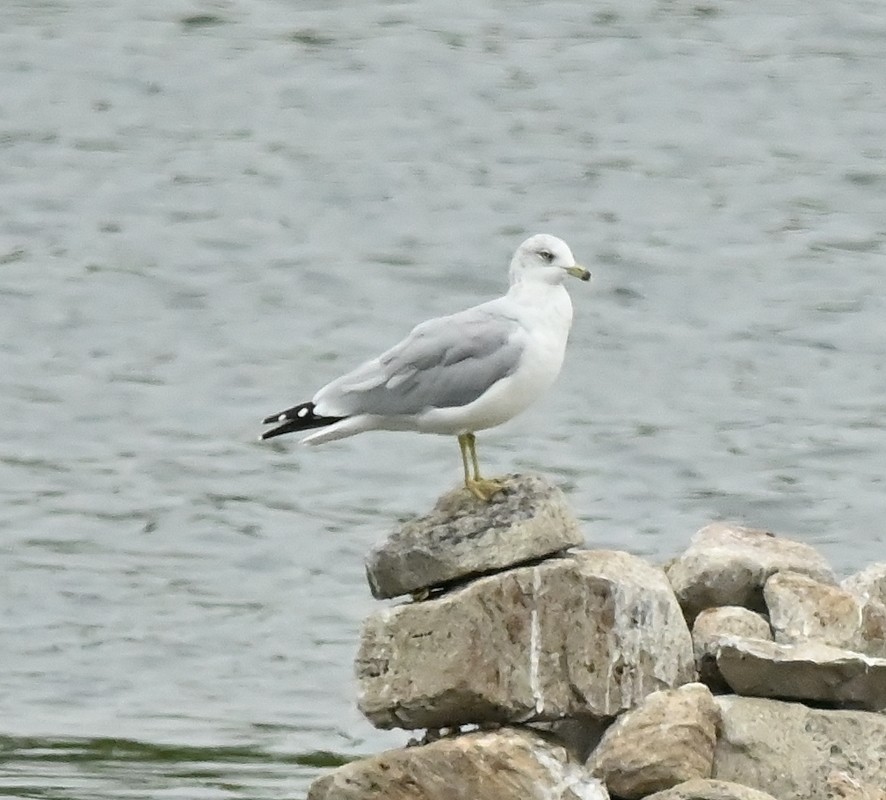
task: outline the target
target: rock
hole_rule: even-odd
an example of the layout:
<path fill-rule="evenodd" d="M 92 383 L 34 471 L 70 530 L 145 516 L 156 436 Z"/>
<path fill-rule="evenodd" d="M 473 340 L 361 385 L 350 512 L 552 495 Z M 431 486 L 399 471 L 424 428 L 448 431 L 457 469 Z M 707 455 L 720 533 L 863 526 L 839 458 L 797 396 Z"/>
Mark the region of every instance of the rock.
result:
<path fill-rule="evenodd" d="M 406 604 L 376 613 L 366 620 L 356 662 L 360 709 L 376 727 L 433 728 L 480 722 L 554 721 L 566 716 L 614 716 L 654 691 L 686 683 L 695 678 L 691 638 L 673 592 L 660 569 L 624 552 L 582 551 L 556 559 L 478 579 L 464 587 L 424 602 Z"/>
<path fill-rule="evenodd" d="M 721 692 L 727 690 L 728 686 L 722 677 L 716 664 L 716 655 L 719 647 L 724 639 L 734 636 L 772 641 L 772 635 L 769 624 L 764 617 L 743 607 L 733 606 L 723 606 L 702 611 L 696 618 L 692 630 L 692 635 L 696 666 L 701 681 L 714 691 Z"/>
<path fill-rule="evenodd" d="M 843 588 L 867 600 L 873 600 L 886 605 L 886 562 L 879 562 L 869 566 L 865 569 L 846 578 L 841 584 Z"/>
<path fill-rule="evenodd" d="M 693 778 L 707 778 L 711 774 L 718 716 L 718 710 L 707 687 L 699 683 L 692 683 L 673 690 L 656 692 L 646 697 L 637 707 L 626 712 L 606 731 L 587 763 L 593 775 L 601 778 L 612 794 L 628 800 L 645 797 L 649 793 L 669 788 Z"/>
<path fill-rule="evenodd" d="M 730 605 L 746 607 L 755 611 L 765 611 L 762 588 L 767 578 L 775 572 L 789 570 L 809 575 L 819 580 L 834 583 L 833 573 L 822 556 L 806 544 L 775 536 L 769 532 L 717 523 L 701 529 L 693 538 L 689 548 L 666 567 L 666 572 L 689 621 L 693 621 L 699 612 L 707 608 Z"/>
<path fill-rule="evenodd" d="M 577 765 L 569 763 L 564 750 L 529 732 L 503 729 L 495 732 L 480 732 L 439 740 L 429 745 L 389 751 L 380 755 L 347 764 L 318 779 L 309 790 L 307 800 L 511 800 L 609 800 L 603 785 Z"/>
<path fill-rule="evenodd" d="M 366 565 L 367 576 L 372 593 L 376 598 L 388 598 L 446 585 L 457 581 L 539 559 L 582 544 L 583 536 L 562 492 L 539 476 L 512 475 L 506 480 L 504 492 L 495 495 L 490 503 L 483 503 L 462 487 L 443 496 L 429 515 L 407 522 L 370 553 Z"/>
<path fill-rule="evenodd" d="M 834 800 L 886 800 L 886 787 L 877 787 L 871 784 L 861 782 L 853 778 L 846 773 L 835 770 L 828 775 L 827 782 L 828 796 Z"/>
<path fill-rule="evenodd" d="M 856 781 L 876 787 L 886 787 L 886 715 L 857 711 L 813 709 L 801 704 L 729 695 L 714 698 L 721 711 L 721 727 L 714 758 L 713 776 L 768 792 L 780 799 L 832 800 L 826 779 L 835 770 Z"/>
<path fill-rule="evenodd" d="M 886 606 L 874 599 L 866 599 L 838 586 L 819 582 L 808 576 L 790 572 L 772 574 L 764 586 L 764 595 L 776 641 L 784 643 L 797 643 L 811 640 L 878 657 L 886 657 Z"/>
<path fill-rule="evenodd" d="M 772 795 L 733 782 L 709 779 L 693 779 L 669 789 L 648 796 L 645 800 L 776 800 Z"/>
<path fill-rule="evenodd" d="M 843 705 L 877 711 L 886 708 L 886 659 L 879 659 L 813 642 L 791 645 L 733 637 L 720 642 L 716 656 L 717 667 L 727 684 L 737 694 L 754 696 L 793 699 Z"/>
<path fill-rule="evenodd" d="M 597 718 L 584 716 L 579 718 L 565 718 L 555 722 L 534 722 L 525 724 L 527 728 L 541 732 L 547 740 L 565 748 L 571 758 L 583 764 L 600 741 L 604 733 L 613 722 L 612 718 Z"/>

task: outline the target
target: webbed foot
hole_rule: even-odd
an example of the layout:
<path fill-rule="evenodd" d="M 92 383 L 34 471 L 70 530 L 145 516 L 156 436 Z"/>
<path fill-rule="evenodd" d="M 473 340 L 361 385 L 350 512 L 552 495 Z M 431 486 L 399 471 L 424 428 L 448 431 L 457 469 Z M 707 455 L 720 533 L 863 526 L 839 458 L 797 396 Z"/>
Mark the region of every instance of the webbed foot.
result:
<path fill-rule="evenodd" d="M 504 483 L 496 480 L 479 478 L 481 479 L 470 479 L 466 481 L 466 488 L 479 499 L 484 502 L 490 502 L 495 494 L 504 490 Z"/>

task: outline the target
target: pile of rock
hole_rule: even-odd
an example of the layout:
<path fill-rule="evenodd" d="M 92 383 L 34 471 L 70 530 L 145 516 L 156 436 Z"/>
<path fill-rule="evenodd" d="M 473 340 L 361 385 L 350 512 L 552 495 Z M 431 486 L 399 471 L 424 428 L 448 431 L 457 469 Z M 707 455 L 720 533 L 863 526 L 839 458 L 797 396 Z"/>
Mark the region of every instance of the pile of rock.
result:
<path fill-rule="evenodd" d="M 430 729 L 423 743 L 348 764 L 316 780 L 308 800 L 595 800 L 609 797 L 666 800 L 829 800 L 886 800 L 886 563 L 878 564 L 838 585 L 825 560 L 809 546 L 761 532 L 715 524 L 701 530 L 683 555 L 662 569 L 624 552 L 577 550 L 583 539 L 561 493 L 539 477 L 511 476 L 504 492 L 486 506 L 462 490 L 443 497 L 431 515 L 406 524 L 371 554 L 367 566 L 370 588 L 378 599 L 413 594 L 413 601 L 378 611 L 366 621 L 356 662 L 360 709 L 378 728 Z"/>

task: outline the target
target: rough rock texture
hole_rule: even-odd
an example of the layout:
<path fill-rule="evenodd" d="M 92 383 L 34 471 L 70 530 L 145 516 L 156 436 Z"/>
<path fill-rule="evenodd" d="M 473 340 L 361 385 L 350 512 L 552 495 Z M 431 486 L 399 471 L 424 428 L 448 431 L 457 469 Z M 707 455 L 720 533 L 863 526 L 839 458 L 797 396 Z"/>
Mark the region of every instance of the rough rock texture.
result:
<path fill-rule="evenodd" d="M 356 664 L 360 709 L 376 727 L 435 728 L 475 722 L 553 721 L 566 716 L 613 716 L 654 691 L 686 683 L 695 678 L 691 638 L 673 592 L 660 569 L 624 552 L 582 551 L 564 557 L 478 579 L 467 586 L 425 602 L 408 604 L 376 613 L 366 620 Z"/>
<path fill-rule="evenodd" d="M 768 792 L 780 799 L 832 800 L 827 780 L 834 770 L 872 787 L 886 787 L 886 715 L 855 711 L 811 709 L 801 704 L 754 698 L 723 696 L 714 699 L 721 711 L 721 728 L 715 752 L 713 776 L 718 779 L 731 781 Z"/>
<path fill-rule="evenodd" d="M 886 709 L 886 659 L 879 659 L 813 642 L 791 645 L 734 637 L 720 643 L 716 656 L 717 666 L 724 679 L 734 692 L 743 695 L 792 699 L 838 704 L 875 711 Z"/>
<path fill-rule="evenodd" d="M 372 594 L 377 598 L 388 598 L 444 585 L 462 579 L 503 569 L 547 556 L 583 544 L 583 536 L 562 492 L 541 477 L 512 475 L 506 480 L 504 492 L 495 495 L 490 503 L 484 503 L 462 488 L 443 496 L 429 515 L 408 522 L 370 553 L 365 566 Z"/>
<path fill-rule="evenodd" d="M 886 606 L 874 599 L 866 599 L 841 587 L 819 582 L 808 576 L 790 572 L 772 574 L 764 586 L 764 595 L 776 641 L 784 643 L 798 643 L 812 640 L 877 657 L 886 657 Z"/>
<path fill-rule="evenodd" d="M 769 624 L 761 615 L 742 607 L 734 606 L 723 606 L 702 611 L 696 618 L 692 630 L 692 635 L 696 666 L 701 681 L 715 691 L 721 692 L 728 688 L 716 664 L 717 650 L 724 639 L 733 636 L 772 641 L 772 635 Z"/>
<path fill-rule="evenodd" d="M 570 764 L 563 749 L 549 744 L 540 737 L 526 732 L 503 729 L 495 732 L 483 732 L 443 739 L 428 745 L 391 751 L 343 766 L 315 781 L 308 792 L 308 800 L 507 800 L 608 800 L 608 794 L 602 784 L 577 765 Z"/>
<path fill-rule="evenodd" d="M 666 567 L 666 571 L 688 620 L 692 621 L 699 612 L 707 608 L 728 605 L 742 606 L 757 611 L 765 611 L 761 589 L 767 578 L 775 572 L 789 570 L 806 574 L 826 582 L 834 582 L 833 573 L 821 555 L 808 545 L 775 536 L 769 532 L 717 523 L 701 529 L 693 538 L 689 548 Z"/>
<path fill-rule="evenodd" d="M 828 775 L 827 784 L 829 795 L 834 800 L 886 800 L 886 786 L 880 787 L 854 779 L 845 772 L 834 770 Z"/>
<path fill-rule="evenodd" d="M 767 793 L 731 782 L 711 779 L 693 779 L 666 790 L 648 796 L 645 800 L 778 800 Z"/>
<path fill-rule="evenodd" d="M 587 763 L 593 774 L 600 777 L 613 795 L 631 800 L 671 787 L 690 779 L 710 777 L 719 713 L 709 689 L 700 683 L 692 683 L 673 690 L 656 692 L 648 696 L 635 708 L 624 713 L 606 732 Z"/>
<path fill-rule="evenodd" d="M 876 562 L 863 570 L 848 577 L 841 584 L 843 588 L 856 594 L 865 599 L 871 599 L 886 605 L 886 562 Z"/>

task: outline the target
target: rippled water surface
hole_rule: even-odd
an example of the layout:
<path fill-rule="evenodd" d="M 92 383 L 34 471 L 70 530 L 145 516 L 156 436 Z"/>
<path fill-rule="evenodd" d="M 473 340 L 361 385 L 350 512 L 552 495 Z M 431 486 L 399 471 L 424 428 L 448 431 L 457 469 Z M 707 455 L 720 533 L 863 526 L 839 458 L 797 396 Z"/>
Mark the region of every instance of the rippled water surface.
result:
<path fill-rule="evenodd" d="M 357 714 L 351 666 L 361 619 L 374 608 L 362 572 L 362 557 L 400 518 L 425 509 L 460 478 L 456 442 L 406 434 L 371 434 L 316 450 L 257 442 L 258 421 L 397 340 L 416 322 L 500 294 L 510 253 L 527 234 L 542 230 L 561 235 L 596 275 L 593 284 L 572 286 L 577 317 L 563 376 L 544 404 L 479 439 L 487 471 L 541 470 L 566 488 L 592 546 L 620 547 L 661 561 L 682 549 L 695 529 L 717 517 L 770 528 L 816 544 L 842 572 L 884 557 L 886 413 L 886 93 L 886 18 L 879 0 L 556 2 L 413 2 L 8 0 L 0 5 L 0 703 L 0 795 L 59 798 L 297 798 L 325 767 L 405 741 L 406 734 L 376 732 Z"/>

